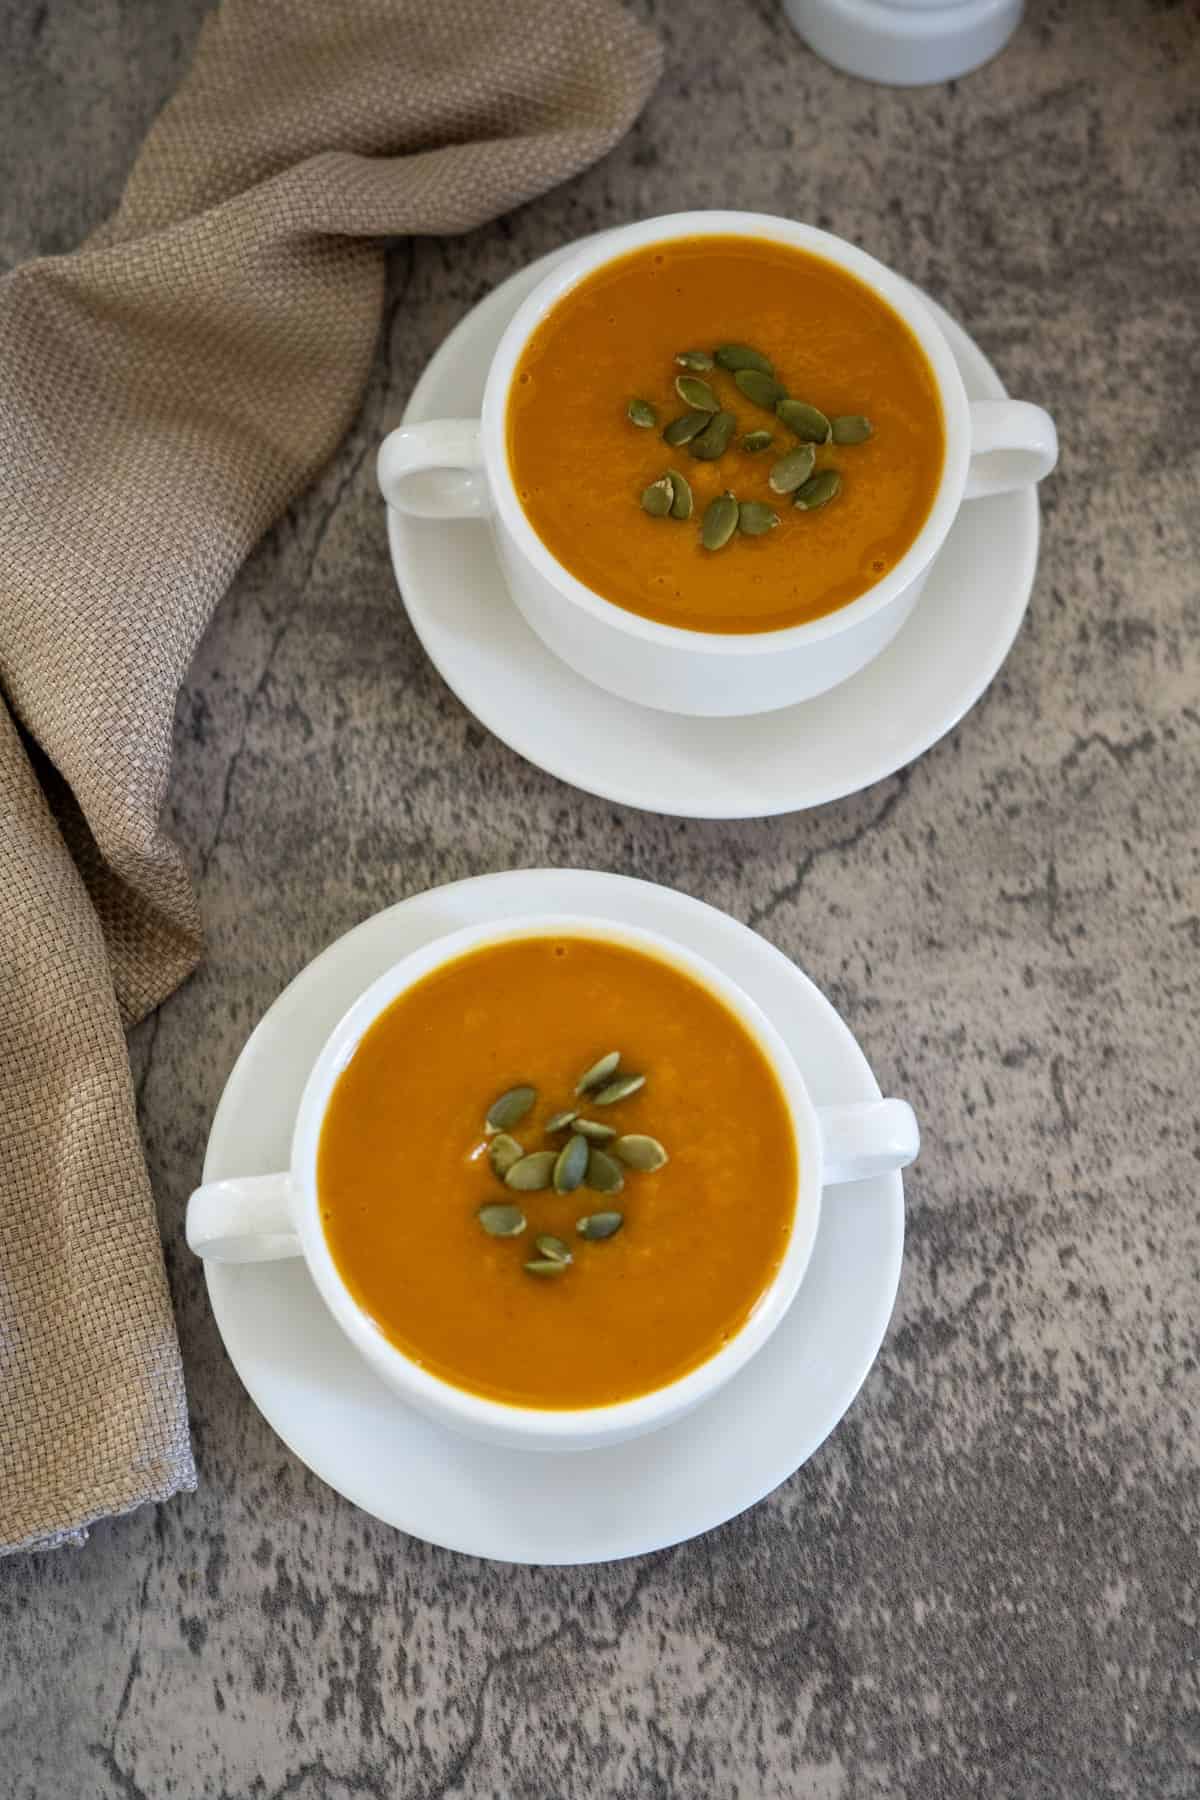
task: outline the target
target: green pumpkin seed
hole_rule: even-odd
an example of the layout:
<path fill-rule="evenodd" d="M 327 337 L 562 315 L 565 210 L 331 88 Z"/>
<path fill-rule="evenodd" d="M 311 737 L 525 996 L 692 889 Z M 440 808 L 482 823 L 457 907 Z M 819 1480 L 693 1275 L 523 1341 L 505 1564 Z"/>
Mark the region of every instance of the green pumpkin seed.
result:
<path fill-rule="evenodd" d="M 709 384 L 697 376 L 691 375 L 676 376 L 674 386 L 679 397 L 688 408 L 712 414 L 720 411 L 720 403 Z"/>
<path fill-rule="evenodd" d="M 773 413 L 778 404 L 787 399 L 787 390 L 771 375 L 765 374 L 754 368 L 743 368 L 735 373 L 734 380 L 740 390 L 753 404 Z"/>
<path fill-rule="evenodd" d="M 492 1137 L 488 1151 L 490 1166 L 497 1177 L 503 1180 L 511 1167 L 525 1155 L 524 1147 L 508 1134 L 501 1132 Z"/>
<path fill-rule="evenodd" d="M 773 441 L 772 433 L 764 430 L 755 430 L 743 436 L 741 443 L 744 450 L 751 454 L 757 454 L 769 448 Z"/>
<path fill-rule="evenodd" d="M 691 372 L 702 373 L 709 371 L 714 367 L 714 359 L 709 353 L 699 350 L 689 350 L 676 354 L 674 360 L 677 365 Z"/>
<path fill-rule="evenodd" d="M 597 1122 L 580 1118 L 575 1122 L 575 1130 L 592 1142 L 605 1143 L 617 1135 L 615 1127 Z"/>
<path fill-rule="evenodd" d="M 577 1095 L 588 1093 L 607 1082 L 614 1074 L 620 1064 L 620 1053 L 615 1051 L 604 1055 L 586 1070 L 577 1083 L 574 1090 Z"/>
<path fill-rule="evenodd" d="M 756 537 L 765 534 L 780 524 L 779 515 L 767 504 L 756 502 L 742 502 L 739 509 L 738 528 L 745 536 Z"/>
<path fill-rule="evenodd" d="M 571 1250 L 565 1242 L 556 1236 L 548 1234 L 541 1234 L 535 1239 L 536 1247 L 542 1257 L 566 1265 L 572 1262 L 573 1258 Z"/>
<path fill-rule="evenodd" d="M 627 1073 L 619 1076 L 598 1090 L 593 1092 L 590 1097 L 594 1105 L 603 1106 L 614 1104 L 630 1096 L 640 1090 L 645 1084 L 646 1076 Z"/>
<path fill-rule="evenodd" d="M 493 1102 L 486 1115 L 486 1128 L 489 1133 L 508 1131 L 528 1113 L 536 1101 L 538 1091 L 530 1085 L 518 1085 L 502 1094 Z"/>
<path fill-rule="evenodd" d="M 795 492 L 812 474 L 815 462 L 815 449 L 811 443 L 805 443 L 785 455 L 772 466 L 769 476 L 769 485 L 774 492 L 781 495 Z"/>
<path fill-rule="evenodd" d="M 579 1236 L 594 1241 L 606 1239 L 616 1234 L 622 1228 L 624 1215 L 618 1211 L 602 1211 L 579 1219 L 576 1223 L 576 1230 Z"/>
<path fill-rule="evenodd" d="M 769 376 L 774 376 L 774 367 L 770 360 L 760 352 L 745 344 L 726 344 L 717 349 L 715 356 L 716 363 L 725 370 L 735 373 L 750 370 Z"/>
<path fill-rule="evenodd" d="M 553 1185 L 555 1193 L 564 1194 L 572 1192 L 581 1185 L 587 1170 L 589 1147 L 586 1137 L 577 1133 L 572 1135 L 558 1155 L 553 1168 Z"/>
<path fill-rule="evenodd" d="M 638 397 L 633 397 L 629 400 L 626 410 L 627 417 L 632 424 L 644 429 L 653 428 L 657 422 L 657 412 L 652 404 Z"/>
<path fill-rule="evenodd" d="M 665 1166 L 669 1159 L 666 1151 L 659 1141 L 647 1135 L 632 1134 L 618 1137 L 612 1146 L 612 1153 L 629 1167 L 642 1172 L 653 1172 Z"/>
<path fill-rule="evenodd" d="M 672 447 L 681 447 L 695 438 L 709 426 L 712 415 L 705 411 L 691 410 L 670 423 L 662 433 L 664 441 Z"/>
<path fill-rule="evenodd" d="M 688 442 L 689 454 L 699 460 L 714 461 L 724 454 L 728 447 L 736 424 L 735 416 L 727 411 L 721 411 L 712 416 L 705 430 Z"/>
<path fill-rule="evenodd" d="M 514 1237 L 522 1233 L 526 1226 L 525 1216 L 518 1206 L 507 1204 L 488 1204 L 478 1210 L 477 1217 L 485 1232 L 493 1237 Z"/>
<path fill-rule="evenodd" d="M 527 1261 L 523 1266 L 526 1273 L 539 1277 L 546 1277 L 559 1276 L 566 1272 L 569 1264 L 560 1260 L 545 1258 Z"/>
<path fill-rule="evenodd" d="M 565 1129 L 574 1122 L 577 1116 L 576 1112 L 569 1110 L 563 1110 L 555 1113 L 546 1123 L 545 1128 L 546 1134 L 554 1134 Z"/>
<path fill-rule="evenodd" d="M 841 480 L 839 473 L 833 469 L 823 469 L 810 478 L 794 495 L 794 505 L 803 510 L 812 510 L 824 505 L 840 492 Z"/>
<path fill-rule="evenodd" d="M 674 490 L 669 477 L 663 476 L 645 488 L 641 496 L 641 508 L 650 516 L 658 518 L 666 517 L 670 511 L 674 500 Z"/>
<path fill-rule="evenodd" d="M 516 1191 L 531 1192 L 544 1190 L 550 1186 L 557 1157 L 553 1150 L 531 1152 L 510 1167 L 505 1176 L 505 1184 Z"/>
<path fill-rule="evenodd" d="M 671 518 L 685 520 L 691 517 L 693 509 L 693 496 L 691 487 L 684 476 L 677 470 L 671 469 L 667 472 L 673 488 L 674 498 L 671 510 Z"/>
<path fill-rule="evenodd" d="M 740 508 L 736 499 L 731 493 L 727 492 L 716 497 L 706 508 L 702 523 L 702 542 L 705 549 L 714 552 L 727 545 L 737 529 Z"/>
<path fill-rule="evenodd" d="M 828 418 L 817 408 L 801 401 L 785 398 L 779 401 L 775 408 L 777 415 L 792 433 L 803 442 L 822 444 L 830 442 L 831 428 Z"/>
<path fill-rule="evenodd" d="M 623 1190 L 624 1178 L 620 1165 L 604 1150 L 594 1149 L 590 1152 L 586 1181 L 587 1188 L 605 1195 L 615 1195 Z"/>
<path fill-rule="evenodd" d="M 831 422 L 832 442 L 841 445 L 856 445 L 867 441 L 872 435 L 872 425 L 864 415 L 842 415 L 833 418 Z"/>

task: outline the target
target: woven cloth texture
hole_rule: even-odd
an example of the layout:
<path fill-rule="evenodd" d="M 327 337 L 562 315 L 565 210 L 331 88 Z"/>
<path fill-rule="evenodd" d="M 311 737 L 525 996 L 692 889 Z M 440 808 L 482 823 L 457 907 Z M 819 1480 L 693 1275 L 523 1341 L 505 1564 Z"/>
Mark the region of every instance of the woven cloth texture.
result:
<path fill-rule="evenodd" d="M 330 456 L 358 407 L 380 325 L 386 237 L 463 232 L 561 182 L 605 153 L 629 127 L 659 74 L 656 40 L 612 0 L 230 0 L 206 21 L 187 80 L 150 131 L 115 216 L 76 253 L 22 265 L 0 283 L 0 1550 L 77 1541 L 92 1521 L 194 1485 L 181 1365 L 121 1029 L 157 1006 L 195 966 L 200 923 L 184 857 L 161 830 L 177 691 L 214 607 L 252 545 Z"/>

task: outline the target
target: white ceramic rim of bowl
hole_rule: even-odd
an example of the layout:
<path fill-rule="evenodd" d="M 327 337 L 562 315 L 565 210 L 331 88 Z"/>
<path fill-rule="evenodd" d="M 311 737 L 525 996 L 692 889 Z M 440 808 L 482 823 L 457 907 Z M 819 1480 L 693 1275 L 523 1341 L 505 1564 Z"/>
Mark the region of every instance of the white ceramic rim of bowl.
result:
<path fill-rule="evenodd" d="M 801 1296 L 761 1354 L 711 1400 L 658 1431 L 581 1455 L 527 1456 L 442 1430 L 396 1396 L 353 1349 L 317 1296 L 304 1262 L 237 1264 L 206 1261 L 202 1273 L 217 1332 L 236 1377 L 267 1428 L 318 1480 L 389 1527 L 448 1550 L 505 1563 L 574 1566 L 657 1552 L 719 1526 L 765 1498 L 818 1451 L 854 1403 L 876 1361 L 894 1310 L 904 1257 L 904 1179 L 899 1170 L 856 1188 L 852 1205 L 822 1206 L 821 1225 Z M 239 1049 L 218 1103 L 205 1151 L 204 1180 L 232 1179 L 249 1167 L 262 1174 L 285 1166 L 303 1084 L 329 1029 L 367 983 L 415 947 L 462 925 L 547 907 L 654 924 L 735 975 L 784 1033 L 819 1105 L 878 1101 L 881 1087 L 855 1034 L 810 977 L 776 946 L 728 914 L 681 891 L 609 872 L 539 867 L 466 877 L 386 905 L 316 954 L 270 1002 Z"/>
<path fill-rule="evenodd" d="M 948 534 L 962 502 L 970 458 L 970 417 L 965 389 L 953 356 L 934 318 L 911 286 L 868 253 L 824 230 L 772 215 L 738 211 L 702 210 L 662 216 L 605 232 L 589 240 L 551 272 L 521 304 L 503 334 L 487 375 L 482 408 L 481 444 L 496 513 L 540 575 L 569 600 L 597 618 L 643 640 L 678 649 L 724 656 L 770 654 L 836 636 L 889 605 L 930 563 Z M 534 530 L 517 497 L 508 464 L 506 421 L 509 392 L 519 359 L 533 330 L 569 291 L 597 269 L 635 250 L 689 236 L 766 238 L 820 256 L 857 277 L 897 313 L 914 334 L 934 373 L 943 410 L 946 456 L 933 504 L 918 534 L 896 565 L 860 597 L 817 619 L 778 630 L 744 634 L 702 632 L 649 620 L 603 598 L 561 565 Z"/>
<path fill-rule="evenodd" d="M 1037 487 L 1024 487 L 963 507 L 934 563 L 920 602 L 886 651 L 836 690 L 775 713 L 736 720 L 674 719 L 617 699 L 565 668 L 540 640 L 516 607 L 487 534 L 475 522 L 446 538 L 452 552 L 444 559 L 441 535 L 430 524 L 386 507 L 388 539 L 398 600 L 432 665 L 453 694 L 500 743 L 565 784 L 617 804 L 678 817 L 709 819 L 769 818 L 839 800 L 873 785 L 924 755 L 967 717 L 989 688 L 1013 648 L 1029 606 L 1038 564 L 1040 521 Z M 580 246 L 571 242 L 517 268 L 465 313 L 434 351 L 412 390 L 400 422 L 411 427 L 454 416 L 479 418 L 488 370 L 508 319 L 542 279 Z M 970 401 L 1008 399 L 1005 383 L 977 340 L 928 293 L 920 294 L 952 348 Z M 514 711 L 508 684 L 498 678 L 512 656 L 527 660 L 537 677 Z M 733 794 L 714 792 L 710 778 L 730 740 L 744 772 Z M 637 744 L 632 763 L 623 773 L 607 750 L 615 733 L 632 730 Z M 563 707 L 582 709 L 582 735 L 557 731 Z M 671 757 L 664 775 L 647 761 L 665 740 Z M 870 689 L 869 732 L 861 727 L 864 689 Z M 483 624 L 484 657 L 476 661 L 472 644 Z M 882 692 L 870 687 L 886 669 Z"/>
<path fill-rule="evenodd" d="M 661 933 L 584 914 L 536 914 L 463 928 L 412 952 L 366 988 L 331 1032 L 304 1087 L 292 1141 L 293 1218 L 309 1271 L 328 1309 L 352 1343 L 377 1370 L 385 1366 L 393 1389 L 466 1432 L 500 1427 L 514 1439 L 519 1431 L 531 1449 L 570 1449 L 575 1438 L 635 1436 L 688 1411 L 738 1372 L 765 1343 L 794 1300 L 809 1264 L 820 1220 L 822 1140 L 818 1118 L 794 1057 L 778 1030 L 736 983 L 700 956 Z M 588 936 L 621 944 L 667 962 L 708 989 L 726 1005 L 759 1046 L 780 1085 L 792 1122 L 798 1166 L 797 1193 L 788 1243 L 778 1270 L 738 1332 L 722 1349 L 673 1382 L 631 1400 L 581 1409 L 540 1409 L 493 1400 L 458 1387 L 425 1369 L 396 1346 L 353 1298 L 337 1270 L 321 1224 L 315 1167 L 321 1130 L 332 1090 L 368 1028 L 394 1000 L 431 972 L 481 949 L 518 938 Z"/>

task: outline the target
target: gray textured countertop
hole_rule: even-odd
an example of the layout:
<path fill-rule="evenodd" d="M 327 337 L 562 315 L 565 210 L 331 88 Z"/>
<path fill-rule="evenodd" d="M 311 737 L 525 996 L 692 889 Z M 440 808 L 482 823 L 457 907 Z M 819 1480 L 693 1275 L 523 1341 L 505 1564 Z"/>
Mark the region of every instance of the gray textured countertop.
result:
<path fill-rule="evenodd" d="M 618 1796 L 688 1800 L 1182 1799 L 1200 1793 L 1197 1295 L 1198 616 L 1200 19 L 1172 0 L 1033 0 L 1021 35 L 997 63 L 949 89 L 889 93 L 847 80 L 809 57 L 768 0 L 655 7 L 670 52 L 668 79 L 630 139 L 585 178 L 466 240 L 401 245 L 392 261 L 393 322 L 356 428 L 314 491 L 269 535 L 217 615 L 180 703 L 172 816 L 199 880 L 209 939 L 204 968 L 134 1041 L 142 1114 L 184 1347 L 201 1483 L 198 1493 L 96 1529 L 86 1547 L 0 1565 L 0 1794 L 23 1797 Z M 332 937 L 396 897 L 468 873 L 551 862 L 611 868 L 673 884 L 748 918 L 831 993 L 889 1088 L 911 1095 L 926 1125 L 926 1150 L 908 1185 L 908 1241 L 899 1304 L 877 1367 L 833 1439 L 770 1500 L 704 1540 L 624 1565 L 566 1571 L 488 1566 L 407 1540 L 352 1509 L 306 1472 L 264 1425 L 226 1361 L 180 1226 L 216 1099 L 247 1030 L 286 981 Z M 394 593 L 370 456 L 435 345 L 481 294 L 532 257 L 595 226 L 690 205 L 736 205 L 809 217 L 861 242 L 930 290 L 969 325 L 1014 390 L 1055 411 L 1065 451 L 1044 499 L 1044 554 L 1029 617 L 999 679 L 962 725 L 908 771 L 847 802 L 771 822 L 696 825 L 614 809 L 531 769 L 473 723 L 426 663 Z M 0 265 L 69 247 L 109 209 L 144 128 L 187 64 L 199 1 L 0 0 Z"/>

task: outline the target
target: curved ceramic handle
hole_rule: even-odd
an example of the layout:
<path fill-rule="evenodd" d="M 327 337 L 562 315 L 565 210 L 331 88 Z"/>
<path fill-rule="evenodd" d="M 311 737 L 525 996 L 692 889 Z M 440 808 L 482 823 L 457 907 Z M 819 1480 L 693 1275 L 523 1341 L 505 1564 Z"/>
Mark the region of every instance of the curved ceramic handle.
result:
<path fill-rule="evenodd" d="M 906 1167 L 916 1159 L 920 1146 L 919 1126 L 911 1105 L 904 1101 L 892 1098 L 869 1102 L 816 1108 L 823 1141 L 822 1181 L 825 1186 L 858 1181 Z"/>
<path fill-rule="evenodd" d="M 483 463 L 479 420 L 440 420 L 396 429 L 382 442 L 377 459 L 377 480 L 387 504 L 401 512 L 423 518 L 458 519 L 484 517 L 491 511 L 491 500 Z"/>
<path fill-rule="evenodd" d="M 972 402 L 969 407 L 971 428 L 971 458 L 964 495 L 966 499 L 1001 493 L 1042 481 L 1054 468 L 1058 457 L 1057 433 L 1053 420 L 1043 408 L 1029 403 L 1004 399 Z"/>
<path fill-rule="evenodd" d="M 290 1207 L 291 1177 L 284 1173 L 221 1180 L 206 1184 L 191 1193 L 186 1213 L 186 1239 L 190 1249 L 204 1259 L 225 1262 L 256 1262 L 298 1257 L 301 1253 L 301 1244 L 293 1226 Z"/>

